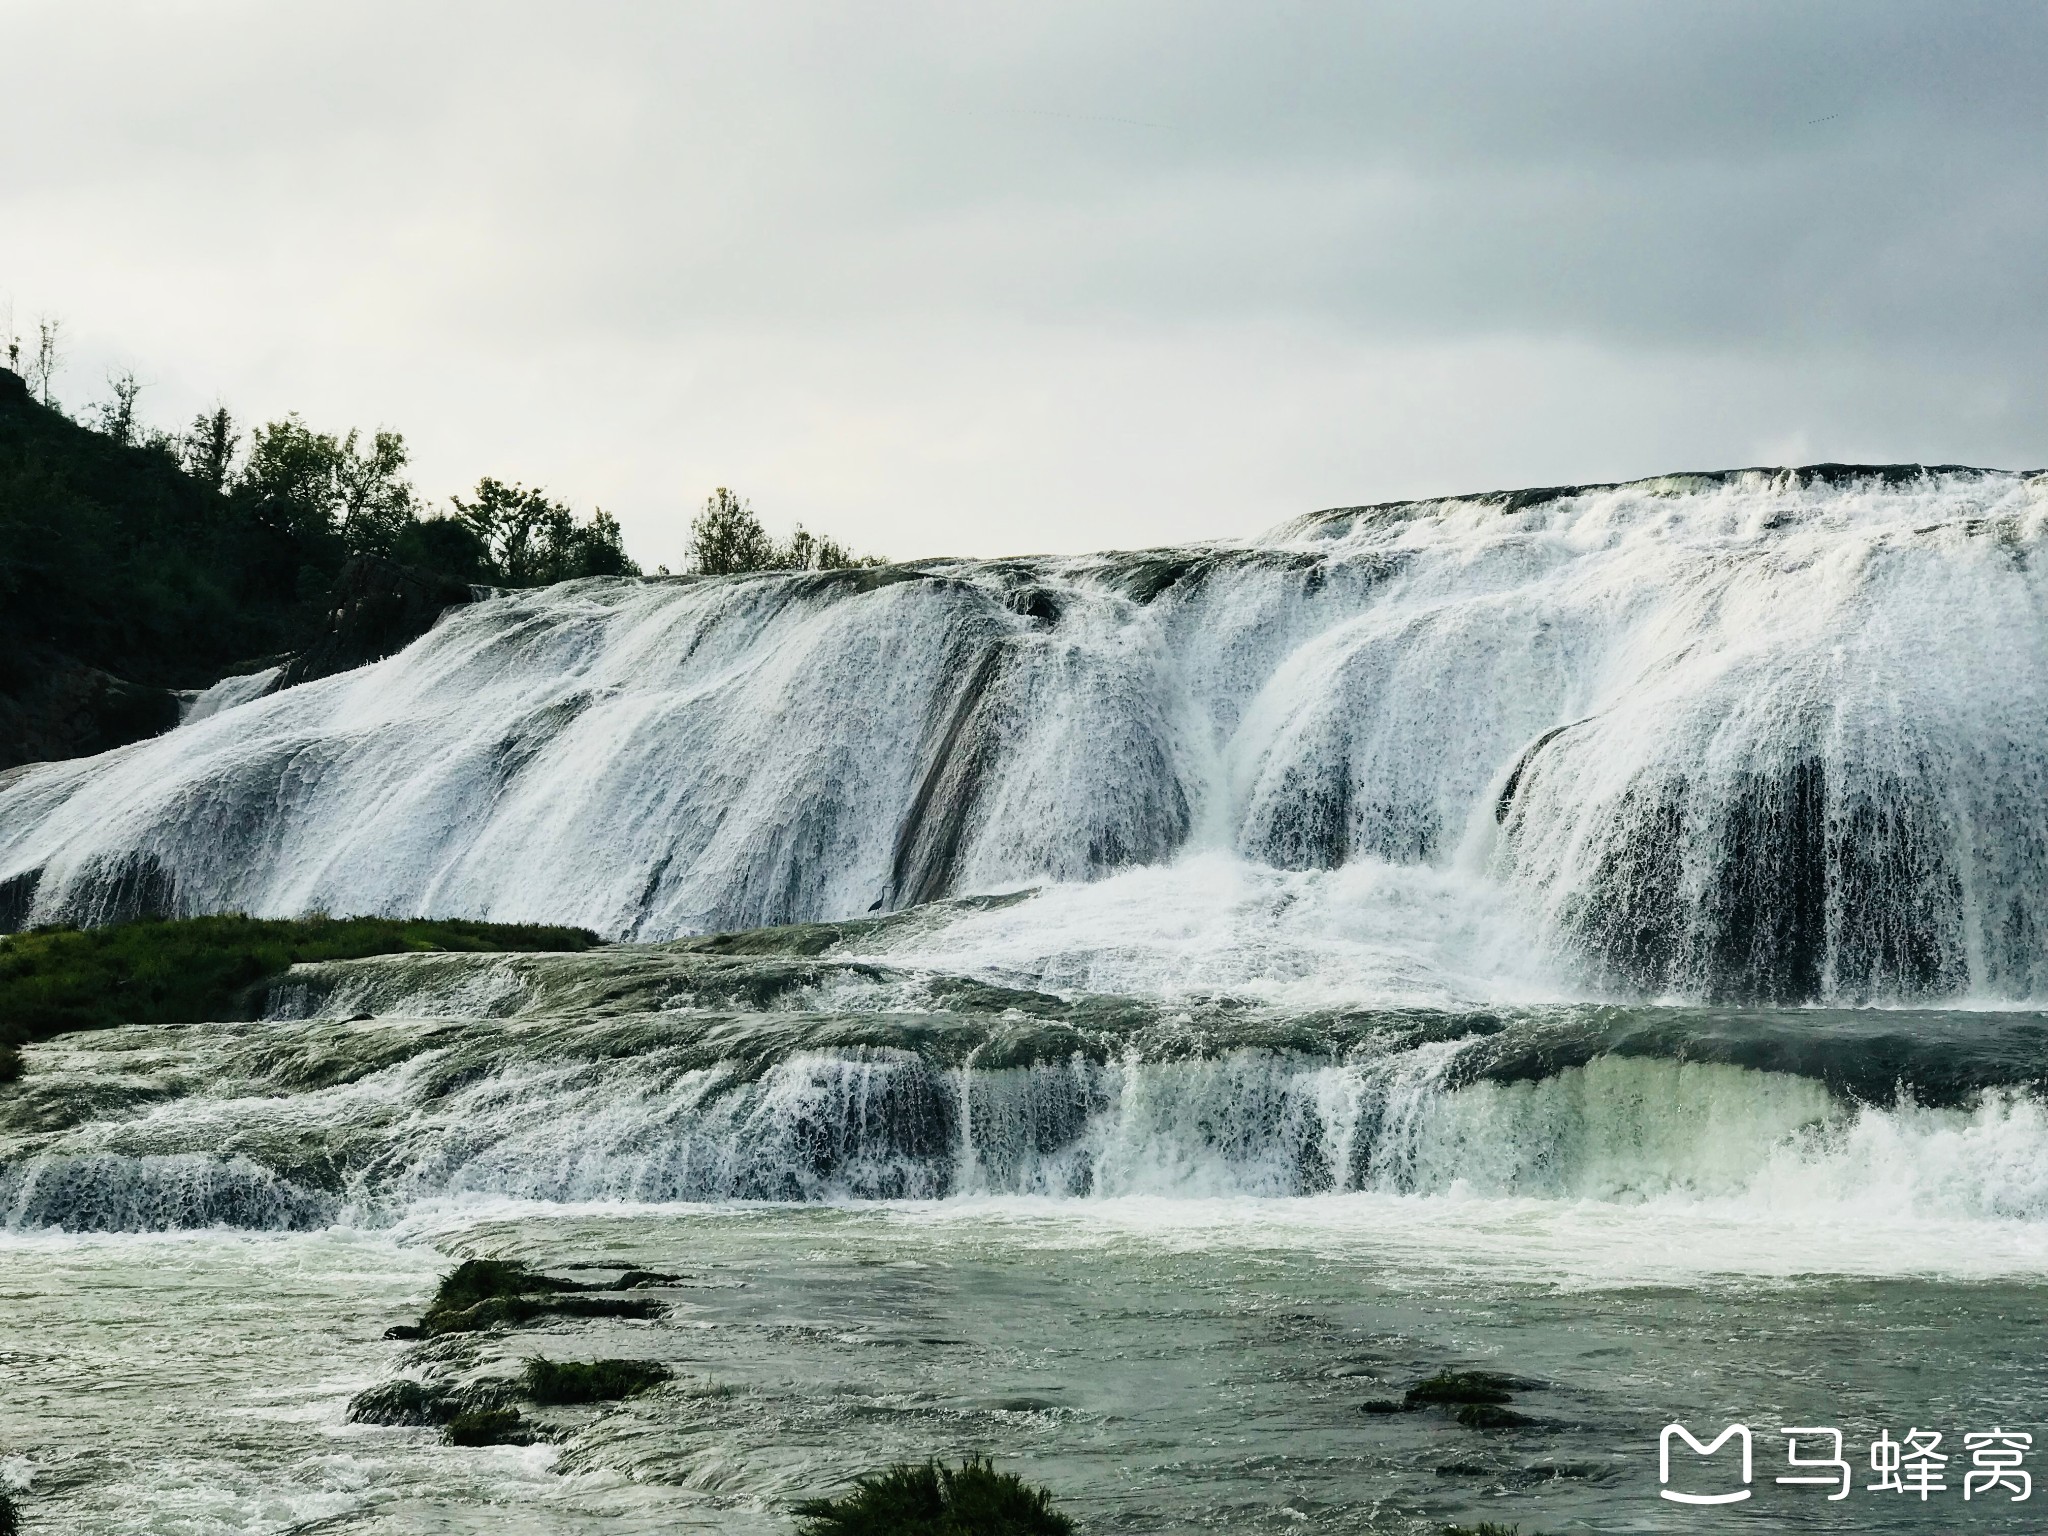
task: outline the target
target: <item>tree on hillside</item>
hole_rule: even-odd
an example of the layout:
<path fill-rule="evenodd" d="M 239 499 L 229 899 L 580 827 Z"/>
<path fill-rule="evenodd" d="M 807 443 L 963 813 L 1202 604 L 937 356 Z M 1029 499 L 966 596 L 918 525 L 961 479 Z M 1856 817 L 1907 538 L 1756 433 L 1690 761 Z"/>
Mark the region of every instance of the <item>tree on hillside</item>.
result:
<path fill-rule="evenodd" d="M 54 407 L 53 393 L 54 377 L 61 364 L 61 321 L 54 317 L 39 318 L 37 348 L 24 377 L 32 393 L 47 407 Z"/>
<path fill-rule="evenodd" d="M 726 575 L 774 568 L 777 553 L 773 542 L 748 502 L 724 487 L 717 487 L 692 523 L 691 567 L 705 575 Z"/>
<path fill-rule="evenodd" d="M 122 446 L 137 445 L 140 432 L 136 406 L 143 386 L 130 369 L 108 377 L 112 398 L 97 407 L 100 417 L 99 430 Z"/>
<path fill-rule="evenodd" d="M 297 541 L 335 540 L 346 553 L 388 553 L 417 515 L 417 496 L 402 474 L 409 456 L 401 434 L 379 430 L 365 444 L 356 428 L 340 438 L 311 430 L 295 414 L 257 429 L 234 490 L 254 506 L 259 523 Z M 194 423 L 198 447 L 187 451 L 203 465 L 202 479 L 222 473 L 233 443 L 232 425 L 224 409 Z"/>
<path fill-rule="evenodd" d="M 250 504 L 260 525 L 278 534 L 295 539 L 316 538 L 334 533 L 336 501 L 334 467 L 341 445 L 333 435 L 315 433 L 294 414 L 257 428 L 251 437 L 247 458 L 235 485 L 236 495 Z"/>
<path fill-rule="evenodd" d="M 761 571 L 834 569 L 884 563 L 876 557 L 857 557 L 835 539 L 810 533 L 798 524 L 787 543 L 779 543 L 767 532 L 748 501 L 722 486 L 714 491 L 692 523 L 690 566 L 695 572 L 709 576 Z"/>
<path fill-rule="evenodd" d="M 374 433 L 367 454 L 358 449 L 359 432 L 352 428 L 340 444 L 333 465 L 337 523 L 343 542 L 352 553 L 388 554 L 404 530 L 417 519 L 417 501 L 411 485 L 400 475 L 410 456 L 401 434 L 380 430 Z"/>
<path fill-rule="evenodd" d="M 578 523 L 567 505 L 552 500 L 545 491 L 485 477 L 470 500 L 452 498 L 458 521 L 481 542 L 490 578 L 511 586 L 527 586 L 588 576 L 640 574 L 638 566 L 626 555 L 617 519 L 600 508 L 587 523 Z"/>
<path fill-rule="evenodd" d="M 210 412 L 198 415 L 182 441 L 181 461 L 188 474 L 216 491 L 225 490 L 229 482 L 235 448 L 239 437 L 231 415 L 222 404 Z"/>

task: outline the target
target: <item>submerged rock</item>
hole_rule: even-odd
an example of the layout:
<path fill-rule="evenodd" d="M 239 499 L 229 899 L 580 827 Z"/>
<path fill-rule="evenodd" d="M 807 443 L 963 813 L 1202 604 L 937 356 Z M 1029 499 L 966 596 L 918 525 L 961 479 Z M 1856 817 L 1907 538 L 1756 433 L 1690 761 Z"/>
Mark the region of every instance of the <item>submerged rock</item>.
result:
<path fill-rule="evenodd" d="M 1470 1403 L 1459 1406 L 1452 1417 L 1462 1426 L 1474 1429 L 1499 1429 L 1527 1427 L 1538 1422 L 1534 1419 L 1502 1406 L 1486 1403 Z"/>
<path fill-rule="evenodd" d="M 1373 1414 L 1409 1412 L 1430 1408 L 1448 1408 L 1455 1422 L 1473 1429 L 1504 1429 L 1530 1426 L 1539 1422 L 1508 1407 L 1516 1391 L 1542 1388 L 1542 1381 L 1494 1372 L 1444 1370 L 1408 1387 L 1400 1404 L 1380 1399 L 1362 1405 L 1363 1411 Z"/>
<path fill-rule="evenodd" d="M 1495 1373 L 1476 1371 L 1463 1372 L 1445 1371 L 1410 1386 L 1405 1393 L 1406 1403 L 1411 1407 L 1425 1405 L 1504 1404 L 1512 1400 L 1512 1388 L 1521 1384 L 1520 1379 Z"/>

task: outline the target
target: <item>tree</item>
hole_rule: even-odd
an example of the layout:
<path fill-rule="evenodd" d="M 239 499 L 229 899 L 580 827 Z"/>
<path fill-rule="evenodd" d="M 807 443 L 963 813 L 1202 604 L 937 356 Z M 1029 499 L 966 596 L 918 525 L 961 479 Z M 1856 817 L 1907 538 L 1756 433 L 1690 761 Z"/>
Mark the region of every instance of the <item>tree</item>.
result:
<path fill-rule="evenodd" d="M 470 500 L 452 498 L 458 520 L 475 534 L 485 549 L 489 576 L 507 586 L 531 586 L 595 575 L 638 575 L 639 567 L 625 554 L 620 527 L 612 515 L 598 508 L 588 523 L 579 524 L 567 505 L 553 501 L 545 491 L 485 477 Z"/>
<path fill-rule="evenodd" d="M 358 432 L 352 428 L 339 445 L 333 467 L 339 528 L 344 543 L 352 553 L 389 553 L 403 531 L 418 518 L 413 488 L 399 474 L 410 458 L 401 434 L 380 430 L 374 433 L 367 454 L 358 450 Z"/>
<path fill-rule="evenodd" d="M 334 436 L 312 432 L 295 413 L 257 428 L 251 437 L 248 454 L 236 484 L 237 493 L 250 501 L 258 523 L 277 533 L 297 539 L 333 534 L 336 520 L 335 462 L 342 448 Z"/>
<path fill-rule="evenodd" d="M 232 418 L 225 405 L 218 405 L 213 411 L 196 416 L 181 445 L 181 460 L 187 472 L 216 491 L 224 490 L 228 484 L 238 435 Z"/>
<path fill-rule="evenodd" d="M 692 523 L 691 568 L 705 575 L 725 575 L 774 568 L 777 550 L 749 503 L 724 487 L 717 487 Z"/>
<path fill-rule="evenodd" d="M 856 557 L 842 544 L 828 536 L 813 535 L 798 523 L 783 551 L 782 568 L 803 570 L 823 570 L 882 564 L 877 557 Z"/>
<path fill-rule="evenodd" d="M 61 321 L 54 317 L 43 317 L 38 320 L 38 345 L 25 377 L 31 391 L 38 396 L 45 407 L 53 407 L 55 403 L 52 394 L 55 373 L 61 365 Z"/>
<path fill-rule="evenodd" d="M 627 554 L 624 547 L 622 530 L 616 518 L 602 508 L 594 509 L 591 521 L 579 530 L 580 541 L 579 556 L 583 568 L 581 574 L 589 576 L 612 575 L 639 575 L 641 569 Z"/>
<path fill-rule="evenodd" d="M 561 540 L 574 519 L 566 506 L 551 501 L 543 491 L 486 477 L 480 481 L 472 501 L 451 497 L 458 518 L 483 542 L 492 575 L 510 586 L 533 585 L 542 580 L 550 545 Z"/>
<path fill-rule="evenodd" d="M 417 516 L 417 497 L 401 473 L 409 457 L 401 434 L 379 430 L 364 447 L 361 433 L 353 428 L 343 438 L 310 430 L 295 414 L 257 429 L 235 489 L 254 503 L 259 521 L 296 539 L 335 537 L 346 552 L 388 554 Z M 224 409 L 196 421 L 197 454 L 209 470 L 224 466 L 233 444 L 232 426 Z"/>
<path fill-rule="evenodd" d="M 108 377 L 112 399 L 99 405 L 100 431 L 122 446 L 135 446 L 140 438 L 136 407 L 143 386 L 130 369 Z"/>
<path fill-rule="evenodd" d="M 811 534 L 798 523 L 787 544 L 778 544 L 767 532 L 749 503 L 726 488 L 717 488 L 692 523 L 691 568 L 700 574 L 721 575 L 780 570 L 823 570 L 884 563 L 877 557 L 855 557 L 846 547 L 830 537 Z"/>

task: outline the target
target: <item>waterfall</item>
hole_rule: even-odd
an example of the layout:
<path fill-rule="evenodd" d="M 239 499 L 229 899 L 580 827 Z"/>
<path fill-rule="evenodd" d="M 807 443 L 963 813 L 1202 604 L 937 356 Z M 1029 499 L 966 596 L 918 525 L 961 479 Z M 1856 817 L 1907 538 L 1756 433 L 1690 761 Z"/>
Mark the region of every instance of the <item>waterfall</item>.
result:
<path fill-rule="evenodd" d="M 417 914 L 577 923 L 629 940 L 887 913 L 961 893 L 1077 888 L 1146 871 L 1279 893 L 1340 873 L 1380 902 L 1410 891 L 1429 921 L 1388 931 L 1373 987 L 1454 970 L 1446 996 L 1543 985 L 1575 995 L 1829 1001 L 2040 997 L 2048 978 L 2048 477 L 1975 471 L 1822 469 L 1724 474 L 1322 512 L 1253 542 L 1092 557 L 923 562 L 881 569 L 714 579 L 594 580 L 502 596 L 458 610 L 397 657 L 242 703 L 222 695 L 173 733 L 90 759 L 34 766 L 0 780 L 0 920 L 20 924 L 213 911 Z M 1432 934 L 1514 934 L 1519 966 L 1452 965 Z M 1275 944 L 1313 951 L 1329 901 L 1271 916 Z"/>

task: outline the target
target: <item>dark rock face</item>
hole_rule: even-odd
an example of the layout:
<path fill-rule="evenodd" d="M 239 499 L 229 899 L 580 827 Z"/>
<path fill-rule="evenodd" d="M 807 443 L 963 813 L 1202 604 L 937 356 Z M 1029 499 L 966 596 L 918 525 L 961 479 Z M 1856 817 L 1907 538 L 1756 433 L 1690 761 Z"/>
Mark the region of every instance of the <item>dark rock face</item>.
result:
<path fill-rule="evenodd" d="M 180 697 L 170 689 L 138 685 L 70 659 L 51 655 L 20 659 L 9 669 L 15 685 L 0 689 L 0 770 L 28 763 L 101 753 L 163 732 L 178 723 Z"/>
<path fill-rule="evenodd" d="M 139 685 L 57 654 L 17 654 L 0 677 L 0 771 L 24 764 L 99 754 L 168 731 L 180 722 L 180 695 L 172 689 Z M 377 556 L 353 556 L 336 581 L 327 627 L 286 664 L 272 691 L 366 665 L 397 651 L 428 630 L 447 608 L 470 603 L 485 590 Z"/>
<path fill-rule="evenodd" d="M 375 555 L 355 555 L 347 561 L 335 581 L 327 628 L 287 664 L 276 686 L 283 688 L 356 668 L 389 656 L 426 632 L 448 608 L 468 604 L 487 590 Z"/>

